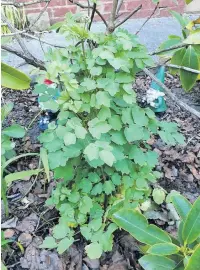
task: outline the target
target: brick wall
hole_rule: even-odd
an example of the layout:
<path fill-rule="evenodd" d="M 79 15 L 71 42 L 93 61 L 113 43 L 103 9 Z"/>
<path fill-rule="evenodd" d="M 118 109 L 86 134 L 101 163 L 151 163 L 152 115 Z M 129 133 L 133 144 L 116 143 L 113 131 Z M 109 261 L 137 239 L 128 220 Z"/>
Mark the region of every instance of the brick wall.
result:
<path fill-rule="evenodd" d="M 59 21 L 63 20 L 66 13 L 70 11 L 74 13 L 74 12 L 82 10 L 75 5 L 70 3 L 68 0 L 52 0 L 48 6 L 47 11 L 50 19 L 50 23 L 52 24 Z M 124 4 L 122 6 L 121 11 L 122 15 L 121 18 L 130 12 L 134 9 L 142 3 L 143 7 L 139 12 L 135 14 L 132 18 L 145 18 L 149 16 L 152 12 L 156 5 L 152 3 L 152 0 L 124 0 Z M 184 0 L 177 0 L 178 5 L 176 5 L 173 0 L 160 0 L 160 9 L 157 10 L 154 17 L 158 17 L 169 16 L 169 14 L 166 7 L 168 7 L 179 12 L 183 12 L 184 8 Z M 98 0 L 98 9 L 106 19 L 108 18 L 110 13 L 112 4 L 112 0 Z M 39 13 L 46 3 L 41 3 L 26 7 L 27 13 Z M 87 5 L 87 0 L 79 0 L 79 2 Z M 28 2 L 28 0 L 16 0 L 19 2 Z M 98 21 L 99 17 L 95 14 L 95 20 Z"/>

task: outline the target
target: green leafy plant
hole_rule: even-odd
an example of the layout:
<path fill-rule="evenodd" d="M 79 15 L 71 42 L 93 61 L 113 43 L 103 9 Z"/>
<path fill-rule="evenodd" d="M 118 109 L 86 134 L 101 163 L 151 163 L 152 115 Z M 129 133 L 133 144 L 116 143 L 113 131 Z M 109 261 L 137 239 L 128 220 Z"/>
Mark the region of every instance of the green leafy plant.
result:
<path fill-rule="evenodd" d="M 193 21 L 189 20 L 186 16 L 180 14 L 174 11 L 169 11 L 173 17 L 177 19 L 182 29 L 182 37 L 174 35 L 169 36 L 167 41 L 162 44 L 159 49 L 162 50 L 170 49 L 166 51 L 159 54 L 160 56 L 170 58 L 170 63 L 169 65 L 172 75 L 179 74 L 180 78 L 183 88 L 187 91 L 191 90 L 194 85 L 199 78 L 200 80 L 200 26 L 199 28 L 200 22 L 200 18 Z M 170 50 L 173 46 L 178 47 Z"/>
<path fill-rule="evenodd" d="M 3 249 L 7 248 L 8 244 L 8 243 L 12 242 L 12 240 L 6 239 L 5 240 L 4 231 L 1 231 L 1 248 Z"/>
<path fill-rule="evenodd" d="M 37 153 L 28 153 L 16 156 L 16 154 L 14 150 L 15 146 L 15 141 L 14 143 L 13 138 L 20 138 L 24 137 L 25 133 L 25 129 L 21 126 L 17 124 L 12 125 L 1 129 L 1 177 L 2 191 L 1 189 L 2 196 L 4 203 L 7 216 L 8 214 L 8 207 L 6 195 L 7 187 L 10 186 L 13 181 L 16 180 L 22 179 L 28 176 L 36 175 L 37 174 L 41 171 L 40 169 L 17 172 L 8 174 L 7 167 L 9 164 L 23 157 L 35 155 L 40 155 Z M 1 111 L 1 121 L 3 122 L 13 108 L 13 103 L 9 103 L 2 106 Z"/>
<path fill-rule="evenodd" d="M 13 241 L 9 239 L 5 239 L 4 233 L 5 232 L 1 230 L 1 247 L 2 251 L 4 250 L 8 250 L 9 246 L 8 244 L 12 242 L 13 242 Z M 1 260 L 1 269 L 3 270 L 7 270 L 7 268 Z"/>
<path fill-rule="evenodd" d="M 178 238 L 176 239 L 155 225 L 149 225 L 145 217 L 140 212 L 136 210 L 122 209 L 114 213 L 112 219 L 119 227 L 127 231 L 140 242 L 147 245 L 145 246 L 141 246 L 141 251 L 146 254 L 141 258 L 139 260 L 140 265 L 146 270 L 150 270 L 155 269 L 155 270 L 166 269 L 171 269 L 199 270 L 200 244 L 199 245 L 200 228 L 200 196 L 193 205 L 185 198 L 179 194 L 175 194 L 170 197 L 177 212 L 180 217 L 180 221 L 178 229 Z"/>
<path fill-rule="evenodd" d="M 53 170 L 56 183 L 56 187 L 51 196 L 47 201 L 47 205 L 54 205 L 60 214 L 59 222 L 53 229 L 52 235 L 46 237 L 41 248 L 57 248 L 59 253 L 63 253 L 76 239 L 75 229 L 79 228 L 81 234 L 89 242 L 85 249 L 90 258 L 99 258 L 103 252 L 112 250 L 113 233 L 118 227 L 108 219 L 113 212 L 123 206 L 134 208 L 141 202 L 145 201 L 151 192 L 150 185 L 155 182 L 161 174 L 153 169 L 158 162 L 156 154 L 147 143 L 152 134 L 158 134 L 164 141 L 173 145 L 184 142 L 183 136 L 177 132 L 177 124 L 164 121 L 159 122 L 152 111 L 148 108 L 140 108 L 136 102 L 136 94 L 132 87 L 136 74 L 146 66 L 153 64 L 152 59 L 148 56 L 146 48 L 138 42 L 137 37 L 121 29 L 109 35 L 91 33 L 87 28 L 88 20 L 78 15 L 67 14 L 65 21 L 52 27 L 59 30 L 71 43 L 66 49 L 51 49 L 47 55 L 46 71 L 40 73 L 39 81 L 49 78 L 60 86 L 61 92 L 59 98 L 54 99 L 58 89 L 42 84 L 36 85 L 34 92 L 40 95 L 40 106 L 45 109 L 49 109 L 58 113 L 57 120 L 49 124 L 47 130 L 38 137 L 48 153 L 49 168 Z"/>

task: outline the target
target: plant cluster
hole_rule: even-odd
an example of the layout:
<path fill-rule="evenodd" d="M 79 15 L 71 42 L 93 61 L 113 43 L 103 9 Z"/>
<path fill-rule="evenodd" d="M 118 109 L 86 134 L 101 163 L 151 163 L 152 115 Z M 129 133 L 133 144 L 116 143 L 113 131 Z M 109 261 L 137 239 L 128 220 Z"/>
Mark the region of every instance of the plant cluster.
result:
<path fill-rule="evenodd" d="M 25 28 L 24 27 L 26 26 L 27 22 L 26 14 L 25 13 L 25 9 L 20 9 L 14 6 L 15 5 L 11 5 L 7 4 L 9 5 L 2 5 L 1 11 L 13 26 L 20 30 Z M 2 24 L 1 26 L 1 30 L 3 34 L 11 33 L 7 25 L 6 24 Z"/>
<path fill-rule="evenodd" d="M 149 225 L 146 219 L 139 211 L 126 209 L 122 209 L 114 213 L 112 220 L 121 228 L 127 231 L 140 242 L 146 244 L 145 246 L 140 246 L 141 252 L 145 254 L 139 261 L 144 270 L 161 269 L 167 269 L 171 270 L 176 269 L 195 270 L 199 270 L 200 246 L 200 196 L 195 202 L 193 206 L 186 198 L 179 194 L 171 195 L 172 202 L 180 218 L 178 230 L 178 237 L 177 239 L 171 236 L 166 232 L 154 225 Z"/>
<path fill-rule="evenodd" d="M 47 205 L 54 205 L 60 214 L 59 224 L 54 227 L 52 236 L 46 237 L 41 247 L 46 248 L 57 248 L 58 252 L 62 254 L 75 240 L 75 229 L 79 228 L 82 235 L 89 243 L 86 247 L 86 252 L 90 258 L 99 258 L 103 251 L 108 251 L 112 249 L 113 233 L 118 227 L 109 220 L 112 213 L 122 207 L 135 208 L 151 194 L 150 185 L 155 182 L 161 174 L 153 169 L 158 162 L 156 152 L 152 151 L 147 142 L 153 134 L 160 136 L 164 141 L 170 144 L 183 143 L 183 136 L 177 132 L 177 124 L 157 120 L 154 113 L 148 108 L 140 108 L 136 102 L 136 93 L 131 87 L 137 73 L 147 66 L 152 65 L 152 59 L 148 56 L 146 48 L 138 42 L 137 37 L 121 29 L 109 35 L 95 34 L 87 30 L 87 20 L 77 15 L 67 14 L 65 22 L 59 23 L 54 26 L 72 43 L 65 49 L 50 50 L 47 57 L 46 71 L 41 72 L 40 79 L 43 83 L 45 77 L 50 79 L 60 86 L 61 91 L 59 98 L 54 99 L 58 89 L 42 84 L 36 86 L 34 92 L 40 95 L 40 105 L 44 108 L 58 113 L 57 121 L 49 123 L 47 130 L 38 137 L 48 153 L 49 168 L 53 171 L 57 183 L 50 199 L 47 200 Z"/>

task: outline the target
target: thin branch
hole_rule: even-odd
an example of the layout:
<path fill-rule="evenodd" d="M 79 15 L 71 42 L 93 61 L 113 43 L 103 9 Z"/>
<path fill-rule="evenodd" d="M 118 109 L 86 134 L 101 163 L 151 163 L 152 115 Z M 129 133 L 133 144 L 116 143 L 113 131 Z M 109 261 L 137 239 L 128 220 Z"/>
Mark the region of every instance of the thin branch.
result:
<path fill-rule="evenodd" d="M 186 44 L 183 43 L 173 46 L 170 47 L 162 50 L 155 51 L 149 54 L 151 55 L 155 55 L 165 52 L 170 51 L 176 49 L 182 48 L 187 46 L 190 44 Z"/>
<path fill-rule="evenodd" d="M 60 45 L 58 45 L 51 43 L 48 42 L 43 39 L 37 37 L 27 33 L 22 33 L 23 36 L 26 36 L 32 39 L 38 40 L 38 41 L 51 46 L 61 48 L 66 48 L 66 46 Z"/>
<path fill-rule="evenodd" d="M 35 59 L 31 58 L 30 58 L 25 54 L 24 53 L 13 48 L 8 46 L 2 45 L 1 48 L 6 51 L 18 56 L 19 57 L 23 59 L 29 64 L 38 68 L 38 67 L 43 70 L 45 70 L 44 62 L 40 60 L 33 58 Z"/>
<path fill-rule="evenodd" d="M 88 6 L 88 18 L 90 15 L 90 0 L 87 0 Z"/>
<path fill-rule="evenodd" d="M 1 38 L 4 37 L 8 37 L 18 35 L 26 32 L 26 30 L 22 30 L 24 31 L 19 31 L 12 33 L 7 34 L 3 34 L 2 33 Z M 7 24 L 6 23 L 6 25 L 7 25 Z"/>
<path fill-rule="evenodd" d="M 39 3 L 48 2 L 51 0 L 33 0 L 35 1 L 25 2 L 18 3 L 14 1 L 1 1 L 1 5 L 12 5 L 18 8 L 30 5 L 36 4 Z"/>
<path fill-rule="evenodd" d="M 181 107 L 185 110 L 189 111 L 192 114 L 198 117 L 199 119 L 200 117 L 200 112 L 187 105 L 187 104 L 183 102 L 172 93 L 170 89 L 165 86 L 159 79 L 155 77 L 155 75 L 146 68 L 144 68 L 143 71 L 153 80 L 161 87 L 163 88 L 168 96 Z"/>
<path fill-rule="evenodd" d="M 123 24 L 124 23 L 136 13 L 142 8 L 142 4 L 135 9 L 126 17 L 120 22 L 117 24 L 116 24 L 115 28 L 116 28 Z"/>
<path fill-rule="evenodd" d="M 76 5 L 84 9 L 88 8 L 92 9 L 94 7 L 89 7 L 78 2 L 73 0 L 69 0 L 71 3 Z M 101 18 L 104 23 L 107 28 L 108 26 L 108 25 L 105 19 L 101 13 L 96 9 L 96 12 L 100 18 Z"/>
<path fill-rule="evenodd" d="M 155 13 L 159 5 L 159 2 L 158 2 L 155 7 L 153 11 L 149 17 L 147 18 L 139 29 L 135 34 L 137 35 L 142 29 L 145 25 L 152 17 Z"/>
<path fill-rule="evenodd" d="M 118 0 L 118 4 L 116 12 L 116 17 L 118 17 L 118 14 L 120 10 L 124 0 Z"/>
<path fill-rule="evenodd" d="M 89 31 L 91 28 L 94 17 L 96 10 L 96 3 L 94 3 L 93 6 L 91 17 L 90 22 L 88 28 Z"/>
<path fill-rule="evenodd" d="M 192 69 L 184 66 L 180 66 L 172 64 L 168 64 L 165 66 L 178 69 L 182 69 L 186 71 L 188 71 L 192 73 L 200 74 L 200 71 L 198 70 Z"/>
<path fill-rule="evenodd" d="M 51 1 L 52 0 L 48 0 L 46 3 L 45 7 L 41 10 L 38 16 L 34 21 L 28 28 L 31 29 L 37 22 L 41 17 L 46 10 Z"/>
<path fill-rule="evenodd" d="M 30 58 L 34 58 L 31 53 L 30 53 L 26 47 L 26 46 L 23 40 L 20 36 L 17 32 L 18 32 L 18 30 L 14 28 L 14 27 L 8 20 L 2 12 L 1 14 L 1 19 L 6 23 L 7 23 L 9 30 L 13 33 L 17 33 L 14 37 L 15 37 L 18 43 L 25 54 Z"/>

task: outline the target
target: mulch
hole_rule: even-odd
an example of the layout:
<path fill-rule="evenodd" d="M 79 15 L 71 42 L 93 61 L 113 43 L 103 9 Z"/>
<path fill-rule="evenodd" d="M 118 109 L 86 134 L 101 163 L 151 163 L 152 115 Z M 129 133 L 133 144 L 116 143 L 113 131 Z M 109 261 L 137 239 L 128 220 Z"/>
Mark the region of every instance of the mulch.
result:
<path fill-rule="evenodd" d="M 7 224 L 6 234 L 8 238 L 15 240 L 13 243 L 9 244 L 9 250 L 2 252 L 2 257 L 9 269 L 16 270 L 22 269 L 41 270 L 77 270 L 81 269 L 85 270 L 92 269 L 111 270 L 140 269 L 137 261 L 139 254 L 135 240 L 124 232 L 118 232 L 115 236 L 115 243 L 112 252 L 103 255 L 100 260 L 91 261 L 84 253 L 84 243 L 82 240 L 68 250 L 63 256 L 59 256 L 55 251 L 38 249 L 38 246 L 56 223 L 58 219 L 58 214 L 55 209 L 47 208 L 44 204 L 45 200 L 49 197 L 54 186 L 53 181 L 48 185 L 45 178 L 42 174 L 34 183 L 35 178 L 33 177 L 26 181 L 18 181 L 14 183 L 8 191 L 9 208 L 9 216 L 7 219 L 2 208 L 2 223 L 11 222 L 11 225 Z M 163 188 L 168 192 L 175 190 L 186 196 L 193 203 L 200 193 L 200 123 L 199 119 L 179 107 L 171 100 L 166 97 L 168 109 L 162 116 L 158 116 L 161 120 L 170 121 L 175 121 L 179 126 L 180 130 L 186 138 L 186 144 L 183 146 L 168 146 L 159 139 L 153 138 L 151 143 L 159 155 L 159 164 L 156 169 L 164 174 L 158 183 Z M 33 119 L 39 112 L 37 100 L 37 96 L 33 95 L 31 89 L 27 91 L 17 91 L 5 89 L 2 96 L 2 103 L 9 101 L 13 101 L 15 105 L 13 110 L 8 117 L 5 126 L 15 122 L 27 127 L 29 126 Z M 185 93 L 181 87 L 179 79 L 168 74 L 166 75 L 166 85 L 182 100 L 199 111 L 200 109 L 200 82 L 196 85 L 191 93 Z M 37 137 L 40 133 L 37 118 L 30 127 L 25 138 L 16 141 L 17 153 L 32 152 L 38 152 L 40 147 Z M 142 75 L 137 78 L 133 86 L 138 95 L 138 102 L 142 104 L 142 98 L 152 81 L 146 76 Z M 38 164 L 38 158 L 27 158 L 12 164 L 9 168 L 10 172 L 37 168 Z M 170 231 L 175 230 L 174 226 L 169 225 L 167 221 L 158 219 L 152 221 Z M 165 205 L 160 205 L 160 212 L 166 212 Z M 20 240 L 22 247 L 20 247 L 15 243 Z"/>

